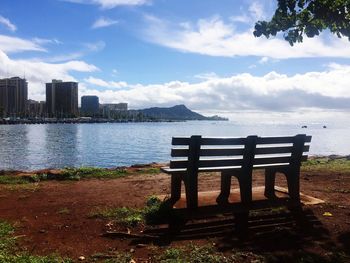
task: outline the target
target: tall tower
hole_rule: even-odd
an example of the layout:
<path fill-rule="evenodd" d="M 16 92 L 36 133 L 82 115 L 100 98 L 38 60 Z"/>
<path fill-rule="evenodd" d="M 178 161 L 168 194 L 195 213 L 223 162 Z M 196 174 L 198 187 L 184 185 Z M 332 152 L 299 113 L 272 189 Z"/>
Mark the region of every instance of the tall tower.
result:
<path fill-rule="evenodd" d="M 86 116 L 94 116 L 99 113 L 99 98 L 96 96 L 82 96 L 81 99 L 81 112 Z"/>
<path fill-rule="evenodd" d="M 26 80 L 18 77 L 14 77 L 10 78 L 0 79 L 0 117 L 24 117 L 26 114 L 26 108 L 28 96 L 28 84 Z"/>
<path fill-rule="evenodd" d="M 78 82 L 62 82 L 62 80 L 52 80 L 52 83 L 46 83 L 46 107 L 48 112 L 48 116 L 51 117 L 63 118 L 76 117 L 78 114 Z"/>

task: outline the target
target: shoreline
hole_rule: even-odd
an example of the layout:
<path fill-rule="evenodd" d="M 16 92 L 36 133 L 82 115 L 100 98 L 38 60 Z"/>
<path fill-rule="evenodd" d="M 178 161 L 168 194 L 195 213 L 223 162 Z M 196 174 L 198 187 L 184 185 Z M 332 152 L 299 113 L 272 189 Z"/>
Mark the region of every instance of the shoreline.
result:
<path fill-rule="evenodd" d="M 52 173 L 54 174 L 61 173 L 66 170 L 73 169 L 83 169 L 90 168 L 103 170 L 107 171 L 130 170 L 140 169 L 155 168 L 159 168 L 168 164 L 166 162 L 162 163 L 152 162 L 151 163 L 141 164 L 135 164 L 128 166 L 103 167 L 95 166 L 76 166 L 59 168 L 55 168 L 51 167 L 39 169 L 29 170 L 21 170 L 11 169 L 7 170 L 0 167 L 0 176 L 4 175 L 33 174 L 39 174 Z M 330 155 L 314 155 L 308 156 L 308 160 L 328 159 L 331 161 L 341 159 L 345 159 L 350 161 L 350 155 L 340 155 L 332 154 Z"/>

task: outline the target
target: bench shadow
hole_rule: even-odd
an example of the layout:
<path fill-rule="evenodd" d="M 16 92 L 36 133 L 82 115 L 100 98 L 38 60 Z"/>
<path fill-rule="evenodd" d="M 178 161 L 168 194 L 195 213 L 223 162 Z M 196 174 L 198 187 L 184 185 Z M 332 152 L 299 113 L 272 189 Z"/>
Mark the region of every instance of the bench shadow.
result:
<path fill-rule="evenodd" d="M 339 235 L 338 240 L 342 245 L 346 252 L 350 255 L 350 230 L 349 232 L 341 233 L 343 234 Z"/>
<path fill-rule="evenodd" d="M 271 252 L 281 250 L 292 250 L 301 249 L 316 243 L 320 246 L 329 249 L 335 248 L 335 244 L 331 240 L 329 233 L 310 209 L 286 209 L 280 208 L 255 210 L 251 211 L 247 220 L 244 213 L 213 213 L 212 208 L 201 207 L 202 211 L 207 212 L 200 216 L 196 215 L 195 219 L 187 219 L 181 218 L 178 213 L 175 220 L 171 220 L 165 224 L 154 225 L 146 228 L 143 233 L 145 237 L 136 238 L 131 241 L 131 245 L 143 243 L 151 243 L 161 246 L 165 246 L 170 244 L 175 241 L 206 239 L 215 238 L 217 248 L 222 252 L 231 250 L 235 248 L 249 248 L 251 250 L 263 252 Z"/>

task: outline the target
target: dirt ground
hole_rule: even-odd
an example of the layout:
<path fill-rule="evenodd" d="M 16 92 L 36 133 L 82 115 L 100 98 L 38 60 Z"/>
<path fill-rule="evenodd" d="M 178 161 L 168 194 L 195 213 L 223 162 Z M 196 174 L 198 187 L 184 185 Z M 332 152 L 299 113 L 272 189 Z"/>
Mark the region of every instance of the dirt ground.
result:
<path fill-rule="evenodd" d="M 129 176 L 125 178 L 100 180 L 95 179 L 76 181 L 48 181 L 21 186 L 0 186 L 0 218 L 14 224 L 16 228 L 16 235 L 21 237 L 18 242 L 20 247 L 32 254 L 44 255 L 55 253 L 76 259 L 80 256 L 88 257 L 98 253 L 107 254 L 114 251 L 125 252 L 132 252 L 137 262 L 145 260 L 157 250 L 162 250 L 170 246 L 185 245 L 190 241 L 196 244 L 214 244 L 221 252 L 228 253 L 234 249 L 264 253 L 293 253 L 301 250 L 321 254 L 340 249 L 350 255 L 350 174 L 342 173 L 333 174 L 318 172 L 310 172 L 301 174 L 301 191 L 308 195 L 324 200 L 323 204 L 303 207 L 304 214 L 306 219 L 300 223 L 284 211 L 272 217 L 261 215 L 253 214 L 249 237 L 245 241 L 238 240 L 234 233 L 232 225 L 229 218 L 221 218 L 213 228 L 209 228 L 205 231 L 199 229 L 200 235 L 196 235 L 196 231 L 192 231 L 193 237 L 182 238 L 174 236 L 167 242 L 149 242 L 137 241 L 126 238 L 109 238 L 101 235 L 106 231 L 107 220 L 88 217 L 90 213 L 98 208 L 113 207 L 143 207 L 148 196 L 166 194 L 170 193 L 170 176 L 163 174 L 141 175 Z M 199 187 L 200 191 L 218 190 L 220 183 L 220 175 L 214 174 L 200 176 Z M 263 174 L 259 171 L 254 174 L 254 185 L 259 186 L 263 185 Z M 285 186 L 285 177 L 278 175 L 277 185 Z M 232 189 L 238 187 L 237 182 L 233 179 Z M 265 220 L 273 223 L 260 223 Z"/>

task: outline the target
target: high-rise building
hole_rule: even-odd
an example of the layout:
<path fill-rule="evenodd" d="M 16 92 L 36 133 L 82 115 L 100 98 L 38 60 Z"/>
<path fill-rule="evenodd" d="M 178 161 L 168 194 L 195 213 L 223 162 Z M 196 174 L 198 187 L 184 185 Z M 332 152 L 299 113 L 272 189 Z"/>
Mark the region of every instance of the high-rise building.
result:
<path fill-rule="evenodd" d="M 27 103 L 27 116 L 32 118 L 37 117 L 45 117 L 46 115 L 46 102 L 44 101 L 37 101 L 29 99 Z"/>
<path fill-rule="evenodd" d="M 28 84 L 26 80 L 18 77 L 13 77 L 11 78 L 0 79 L 0 117 L 5 117 L 9 116 L 14 117 L 24 117 L 26 113 L 26 107 L 28 95 Z"/>
<path fill-rule="evenodd" d="M 121 114 L 125 113 L 128 109 L 128 104 L 126 103 L 112 103 L 108 104 L 103 104 L 101 105 L 102 111 L 102 115 L 106 118 L 119 118 Z"/>
<path fill-rule="evenodd" d="M 103 106 L 108 108 L 111 111 L 127 111 L 128 109 L 128 103 L 114 103 L 110 104 L 103 104 Z"/>
<path fill-rule="evenodd" d="M 96 96 L 82 96 L 81 99 L 81 111 L 84 115 L 89 116 L 93 116 L 99 113 L 99 98 Z"/>
<path fill-rule="evenodd" d="M 46 83 L 46 106 L 49 117 L 65 118 L 72 117 L 76 117 L 78 114 L 78 82 L 64 82 L 61 80 L 52 80 L 52 83 Z"/>

